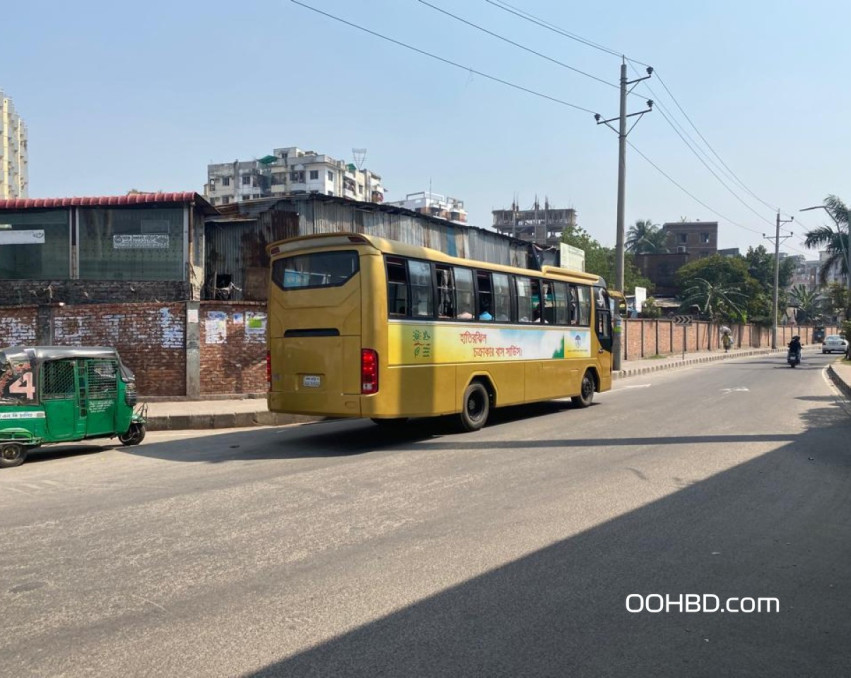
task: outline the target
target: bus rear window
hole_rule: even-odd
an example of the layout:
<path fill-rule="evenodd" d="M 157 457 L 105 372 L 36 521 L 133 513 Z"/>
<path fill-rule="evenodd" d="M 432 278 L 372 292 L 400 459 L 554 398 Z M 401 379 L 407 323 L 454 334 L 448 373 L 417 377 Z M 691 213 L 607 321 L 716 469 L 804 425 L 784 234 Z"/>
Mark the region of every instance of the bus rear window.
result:
<path fill-rule="evenodd" d="M 272 281 L 283 290 L 339 286 L 344 284 L 359 271 L 359 258 L 356 251 L 334 251 L 292 256 L 276 260 L 272 263 Z"/>

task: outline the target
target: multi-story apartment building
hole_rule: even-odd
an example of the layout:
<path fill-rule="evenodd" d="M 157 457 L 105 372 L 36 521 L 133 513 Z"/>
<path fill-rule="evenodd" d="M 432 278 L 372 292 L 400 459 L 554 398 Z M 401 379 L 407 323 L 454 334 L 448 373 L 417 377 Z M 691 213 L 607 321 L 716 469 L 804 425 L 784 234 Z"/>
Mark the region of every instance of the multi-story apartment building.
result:
<path fill-rule="evenodd" d="M 572 208 L 552 208 L 546 200 L 542 209 L 537 199 L 530 210 L 519 210 L 515 204 L 510 210 L 492 210 L 493 220 L 493 228 L 499 233 L 511 236 L 546 247 L 551 246 L 557 247 L 561 241 L 561 236 L 564 229 L 570 226 L 576 227 L 577 221 L 577 212 Z"/>
<path fill-rule="evenodd" d="M 0 89 L 0 199 L 23 198 L 28 197 L 28 172 L 27 135 L 26 126 L 14 109 L 12 99 L 8 97 Z"/>
<path fill-rule="evenodd" d="M 663 224 L 662 229 L 667 235 L 667 245 L 671 253 L 688 254 L 694 259 L 713 255 L 718 252 L 717 242 L 718 230 L 718 222 L 699 222 L 670 222 Z"/>
<path fill-rule="evenodd" d="M 467 224 L 467 213 L 461 200 L 455 198 L 433 193 L 429 190 L 415 193 L 407 194 L 404 200 L 400 201 L 387 203 L 387 205 L 400 207 L 430 216 L 461 224 Z"/>
<path fill-rule="evenodd" d="M 211 204 L 217 206 L 254 199 L 313 193 L 342 197 L 360 201 L 382 203 L 385 197 L 380 175 L 366 169 L 360 170 L 356 166 L 313 151 L 305 151 L 295 147 L 273 149 L 273 154 L 256 160 L 208 165 L 208 180 L 203 193 Z"/>

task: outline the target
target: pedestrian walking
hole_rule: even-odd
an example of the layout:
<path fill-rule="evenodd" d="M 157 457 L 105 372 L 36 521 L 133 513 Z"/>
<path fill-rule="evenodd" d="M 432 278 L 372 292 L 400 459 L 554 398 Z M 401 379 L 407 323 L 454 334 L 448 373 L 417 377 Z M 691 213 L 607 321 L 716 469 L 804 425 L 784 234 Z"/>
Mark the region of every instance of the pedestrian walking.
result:
<path fill-rule="evenodd" d="M 729 352 L 733 342 L 732 338 L 729 331 L 725 331 L 722 336 L 722 344 L 724 348 L 725 352 Z"/>

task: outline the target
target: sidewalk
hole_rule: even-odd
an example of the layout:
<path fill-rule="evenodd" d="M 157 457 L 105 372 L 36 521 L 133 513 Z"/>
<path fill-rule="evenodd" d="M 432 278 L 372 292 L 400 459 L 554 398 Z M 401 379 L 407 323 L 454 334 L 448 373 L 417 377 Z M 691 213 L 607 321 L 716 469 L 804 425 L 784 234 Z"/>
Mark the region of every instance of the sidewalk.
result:
<path fill-rule="evenodd" d="M 271 413 L 267 409 L 266 400 L 263 396 L 229 399 L 156 401 L 148 403 L 148 429 L 152 431 L 165 430 L 239 428 L 240 427 L 281 425 L 314 421 L 321 421 L 322 417 Z M 673 369 L 696 364 L 741 357 L 772 354 L 778 357 L 785 354 L 785 348 L 776 350 L 766 349 L 734 349 L 727 353 L 721 350 L 687 353 L 684 359 L 681 353 L 659 358 L 649 358 L 623 361 L 621 371 L 613 373 L 613 379 L 623 379 L 661 370 Z M 847 397 L 851 398 L 851 364 L 843 364 L 838 360 L 829 367 L 830 375 L 837 386 Z"/>

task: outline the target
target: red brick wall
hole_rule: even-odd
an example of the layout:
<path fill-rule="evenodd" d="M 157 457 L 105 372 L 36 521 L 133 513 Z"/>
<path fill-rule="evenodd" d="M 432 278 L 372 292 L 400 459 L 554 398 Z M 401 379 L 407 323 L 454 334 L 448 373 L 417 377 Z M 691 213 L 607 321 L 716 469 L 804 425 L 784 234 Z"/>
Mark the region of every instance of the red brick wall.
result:
<path fill-rule="evenodd" d="M 231 302 L 202 302 L 200 312 L 201 379 L 201 394 L 231 394 L 262 393 L 267 390 L 265 361 L 266 353 L 265 318 L 266 304 Z M 249 321 L 252 316 L 257 320 L 263 319 L 262 328 L 250 328 Z"/>
<path fill-rule="evenodd" d="M 32 345 L 37 343 L 37 307 L 22 307 L 20 308 L 0 308 L 0 346 L 25 345 Z"/>
<path fill-rule="evenodd" d="M 58 307 L 54 309 L 54 344 L 59 345 L 99 345 L 117 348 L 123 360 L 136 374 L 138 390 L 141 396 L 181 396 L 186 394 L 185 303 L 140 303 L 136 304 L 93 304 Z"/>

